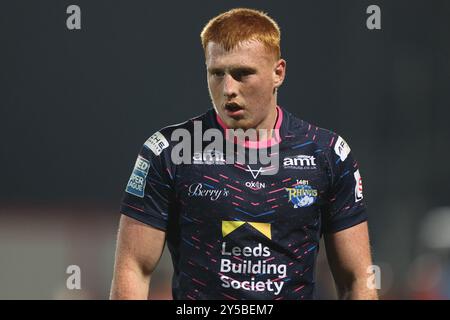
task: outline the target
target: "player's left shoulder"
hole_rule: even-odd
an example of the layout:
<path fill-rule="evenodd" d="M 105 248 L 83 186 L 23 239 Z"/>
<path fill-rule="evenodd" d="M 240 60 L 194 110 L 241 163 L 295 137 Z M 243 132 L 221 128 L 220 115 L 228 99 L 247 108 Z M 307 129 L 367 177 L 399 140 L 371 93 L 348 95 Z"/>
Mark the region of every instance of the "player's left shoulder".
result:
<path fill-rule="evenodd" d="M 325 128 L 317 127 L 318 144 L 325 150 L 331 153 L 340 158 L 341 161 L 345 161 L 351 151 L 350 145 L 348 142 L 347 138 L 345 138 L 340 134 L 332 130 Z"/>
<path fill-rule="evenodd" d="M 308 145 L 314 148 L 318 154 L 325 154 L 331 158 L 340 158 L 341 161 L 345 161 L 348 157 L 351 151 L 350 145 L 348 139 L 341 134 L 337 132 L 301 118 L 285 109 L 283 109 L 287 120 L 289 122 L 288 127 L 289 129 L 287 135 L 288 136 L 292 137 L 294 148 L 302 147 Z"/>
<path fill-rule="evenodd" d="M 347 139 L 338 133 L 334 131 L 303 120 L 304 133 L 308 143 L 312 143 L 317 146 L 315 147 L 333 158 L 338 157 L 342 162 L 346 160 L 350 153 L 351 149 Z"/>

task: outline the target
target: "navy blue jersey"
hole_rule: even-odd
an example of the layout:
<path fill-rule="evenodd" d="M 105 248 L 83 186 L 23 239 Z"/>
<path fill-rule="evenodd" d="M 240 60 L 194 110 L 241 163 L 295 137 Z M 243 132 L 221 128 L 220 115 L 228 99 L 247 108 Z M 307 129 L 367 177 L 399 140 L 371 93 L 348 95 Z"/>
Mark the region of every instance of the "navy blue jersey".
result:
<path fill-rule="evenodd" d="M 124 195 L 121 212 L 126 215 L 166 232 L 167 245 L 171 253 L 174 271 L 172 286 L 174 299 L 314 299 L 315 273 L 315 263 L 319 248 L 319 242 L 323 233 L 333 233 L 359 224 L 367 219 L 362 198 L 362 182 L 357 163 L 344 139 L 333 132 L 313 125 L 294 116 L 283 108 L 277 107 L 278 115 L 275 129 L 279 133 L 275 142 L 279 153 L 278 173 L 271 175 L 260 174 L 269 168 L 263 165 L 239 163 L 227 164 L 222 153 L 193 152 L 191 163 L 173 164 L 171 153 L 177 142 L 170 140 L 174 130 L 182 128 L 193 134 L 195 121 L 201 121 L 202 129 L 215 128 L 226 134 L 228 130 L 213 109 L 184 123 L 163 128 L 151 136 L 144 144 L 139 154 Z"/>

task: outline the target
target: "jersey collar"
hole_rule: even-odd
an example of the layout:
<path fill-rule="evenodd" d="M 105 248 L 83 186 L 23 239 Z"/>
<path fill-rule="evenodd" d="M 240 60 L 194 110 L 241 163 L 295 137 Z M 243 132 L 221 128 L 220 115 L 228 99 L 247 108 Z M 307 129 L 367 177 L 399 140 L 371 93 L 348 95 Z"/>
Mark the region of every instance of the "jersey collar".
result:
<path fill-rule="evenodd" d="M 280 144 L 282 140 L 283 130 L 286 125 L 285 113 L 281 107 L 276 106 L 277 112 L 277 118 L 276 122 L 274 126 L 273 136 L 269 140 L 255 141 L 246 141 L 241 143 L 247 148 L 265 148 L 270 147 L 276 144 Z M 225 136 L 227 140 L 231 139 L 229 132 L 229 128 L 227 126 L 216 112 L 214 111 L 215 115 L 215 119 L 219 127 L 225 132 Z M 237 139 L 235 139 L 235 143 L 238 143 Z"/>

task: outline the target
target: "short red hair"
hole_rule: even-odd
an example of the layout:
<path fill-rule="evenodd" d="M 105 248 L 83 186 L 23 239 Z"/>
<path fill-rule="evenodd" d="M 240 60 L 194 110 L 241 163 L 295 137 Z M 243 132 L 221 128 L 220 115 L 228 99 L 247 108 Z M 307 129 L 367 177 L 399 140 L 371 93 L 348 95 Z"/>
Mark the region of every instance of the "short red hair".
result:
<path fill-rule="evenodd" d="M 210 20 L 203 29 L 200 35 L 203 48 L 206 55 L 206 49 L 209 42 L 214 42 L 222 45 L 227 52 L 237 47 L 241 42 L 255 40 L 261 42 L 268 50 L 273 52 L 277 60 L 281 58 L 280 41 L 280 29 L 276 22 L 265 13 L 260 11 L 244 8 L 236 8 L 223 13 Z"/>

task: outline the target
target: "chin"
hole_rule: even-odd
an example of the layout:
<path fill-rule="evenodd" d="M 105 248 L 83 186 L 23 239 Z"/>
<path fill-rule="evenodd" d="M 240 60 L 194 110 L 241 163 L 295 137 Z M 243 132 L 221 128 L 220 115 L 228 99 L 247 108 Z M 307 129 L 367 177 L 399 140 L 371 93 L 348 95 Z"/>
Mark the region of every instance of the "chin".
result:
<path fill-rule="evenodd" d="M 244 119 L 233 119 L 229 122 L 232 122 L 228 125 L 230 128 L 237 129 L 242 129 L 246 130 L 250 128 L 252 128 L 252 126 L 249 122 Z"/>

